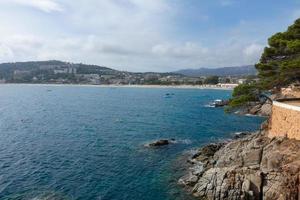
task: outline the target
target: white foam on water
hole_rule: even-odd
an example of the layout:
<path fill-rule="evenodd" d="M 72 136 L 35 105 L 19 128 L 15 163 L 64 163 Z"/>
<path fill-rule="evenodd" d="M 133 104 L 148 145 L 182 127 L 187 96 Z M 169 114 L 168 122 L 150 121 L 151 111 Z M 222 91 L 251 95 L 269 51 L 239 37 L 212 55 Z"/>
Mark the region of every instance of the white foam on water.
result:
<path fill-rule="evenodd" d="M 215 106 L 207 104 L 208 105 L 204 105 L 203 107 L 214 108 Z"/>
<path fill-rule="evenodd" d="M 190 144 L 193 142 L 189 139 L 180 139 L 176 140 L 170 142 L 172 143 L 176 143 L 185 144 Z"/>

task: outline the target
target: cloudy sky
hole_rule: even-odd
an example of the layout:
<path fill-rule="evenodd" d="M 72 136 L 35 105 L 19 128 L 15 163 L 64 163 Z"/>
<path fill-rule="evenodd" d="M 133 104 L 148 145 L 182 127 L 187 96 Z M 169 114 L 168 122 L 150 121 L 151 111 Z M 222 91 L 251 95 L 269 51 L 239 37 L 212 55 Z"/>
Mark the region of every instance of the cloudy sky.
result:
<path fill-rule="evenodd" d="M 300 17 L 300 0 L 149 0 L 0 0 L 0 62 L 39 60 L 47 60 L 52 59 L 91 64 L 105 65 L 116 69 L 134 71 L 170 71 L 185 68 L 232 66 L 252 64 L 257 62 L 269 36 L 276 32 L 282 31 L 298 17 Z"/>

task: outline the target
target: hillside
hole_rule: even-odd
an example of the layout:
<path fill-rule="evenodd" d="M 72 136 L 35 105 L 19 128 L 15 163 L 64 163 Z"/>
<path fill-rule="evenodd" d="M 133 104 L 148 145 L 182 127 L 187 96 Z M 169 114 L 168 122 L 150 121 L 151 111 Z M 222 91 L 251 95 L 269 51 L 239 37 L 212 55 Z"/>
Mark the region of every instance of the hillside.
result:
<path fill-rule="evenodd" d="M 215 68 L 209 68 L 189 69 L 185 69 L 173 72 L 175 73 L 184 74 L 182 75 L 191 76 L 239 76 L 256 75 L 257 72 L 254 66 L 253 65 L 250 65 L 246 66 L 229 67 Z"/>
<path fill-rule="evenodd" d="M 154 72 L 138 73 L 117 70 L 106 67 L 95 65 L 79 64 L 53 60 L 48 61 L 34 61 L 26 62 L 6 63 L 0 64 L 0 83 L 56 83 L 60 84 L 63 83 L 86 84 L 197 84 L 202 83 L 200 79 L 189 78 L 179 74 L 169 73 L 158 73 Z"/>
<path fill-rule="evenodd" d="M 226 74 L 226 71 L 229 69 L 229 74 L 235 77 L 226 77 L 226 78 L 214 76 L 209 76 L 210 72 L 206 75 L 195 77 L 172 72 L 168 73 L 148 72 L 135 72 L 121 71 L 102 66 L 94 65 L 90 65 L 79 63 L 78 64 L 54 60 L 49 61 L 36 61 L 26 62 L 6 63 L 0 64 L 0 83 L 45 83 L 68 84 L 92 84 L 96 85 L 107 84 L 117 84 L 126 85 L 130 84 L 141 85 L 145 84 L 148 85 L 197 85 L 206 84 L 229 83 L 237 84 L 240 78 L 238 74 L 246 74 L 247 69 L 243 69 L 232 67 L 217 70 L 218 74 Z M 212 70 L 208 69 L 205 71 L 215 71 L 216 69 Z M 251 72 L 251 69 L 247 70 Z M 233 73 L 230 72 L 236 71 Z"/>
<path fill-rule="evenodd" d="M 21 71 L 42 72 L 46 73 L 47 70 L 55 70 L 67 68 L 76 68 L 79 72 L 84 74 L 91 73 L 97 73 L 114 74 L 118 71 L 105 67 L 93 65 L 77 64 L 60 61 L 55 60 L 51 60 L 49 61 L 34 61 L 24 62 L 8 63 L 4 63 L 0 64 L 0 78 L 4 78 L 8 79 L 12 77 L 13 73 L 17 70 Z"/>

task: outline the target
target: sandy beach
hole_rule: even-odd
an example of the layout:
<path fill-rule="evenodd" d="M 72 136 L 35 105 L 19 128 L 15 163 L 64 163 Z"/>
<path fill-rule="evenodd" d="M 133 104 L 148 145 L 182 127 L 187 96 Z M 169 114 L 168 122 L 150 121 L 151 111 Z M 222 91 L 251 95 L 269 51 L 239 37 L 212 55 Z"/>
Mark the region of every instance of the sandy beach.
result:
<path fill-rule="evenodd" d="M 209 85 L 101 85 L 81 84 L 48 84 L 50 83 L 44 84 L 36 84 L 28 83 L 30 84 L 22 83 L 7 83 L 3 84 L 0 84 L 0 86 L 9 85 L 25 85 L 30 86 L 34 85 L 35 86 L 45 86 L 62 87 L 66 86 L 77 87 L 88 87 L 117 88 L 163 88 L 182 89 L 207 89 L 226 90 L 232 90 L 238 85 L 234 84 L 229 84 Z"/>

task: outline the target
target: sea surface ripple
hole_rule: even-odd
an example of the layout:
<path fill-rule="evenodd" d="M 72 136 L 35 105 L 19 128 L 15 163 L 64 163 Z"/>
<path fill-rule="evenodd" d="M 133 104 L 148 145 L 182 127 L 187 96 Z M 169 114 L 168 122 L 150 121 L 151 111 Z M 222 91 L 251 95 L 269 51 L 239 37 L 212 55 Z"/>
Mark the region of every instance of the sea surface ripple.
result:
<path fill-rule="evenodd" d="M 228 114 L 224 114 L 223 109 L 205 107 L 210 100 L 230 97 L 232 91 L 212 90 L 157 88 L 108 88 L 86 87 L 18 85 L 0 85 L 0 199 L 75 199 L 86 200 L 90 199 L 107 200 L 160 200 L 193 199 L 183 192 L 176 184 L 176 180 L 180 174 L 180 170 L 176 170 L 175 165 L 179 155 L 184 151 L 200 146 L 207 143 L 228 138 L 235 132 L 256 130 L 263 119 L 254 117 L 244 117 Z M 146 148 L 145 143 L 162 138 L 175 138 L 178 142 L 166 147 L 156 149 Z M 167 93 L 172 94 L 171 98 L 165 98 Z"/>

